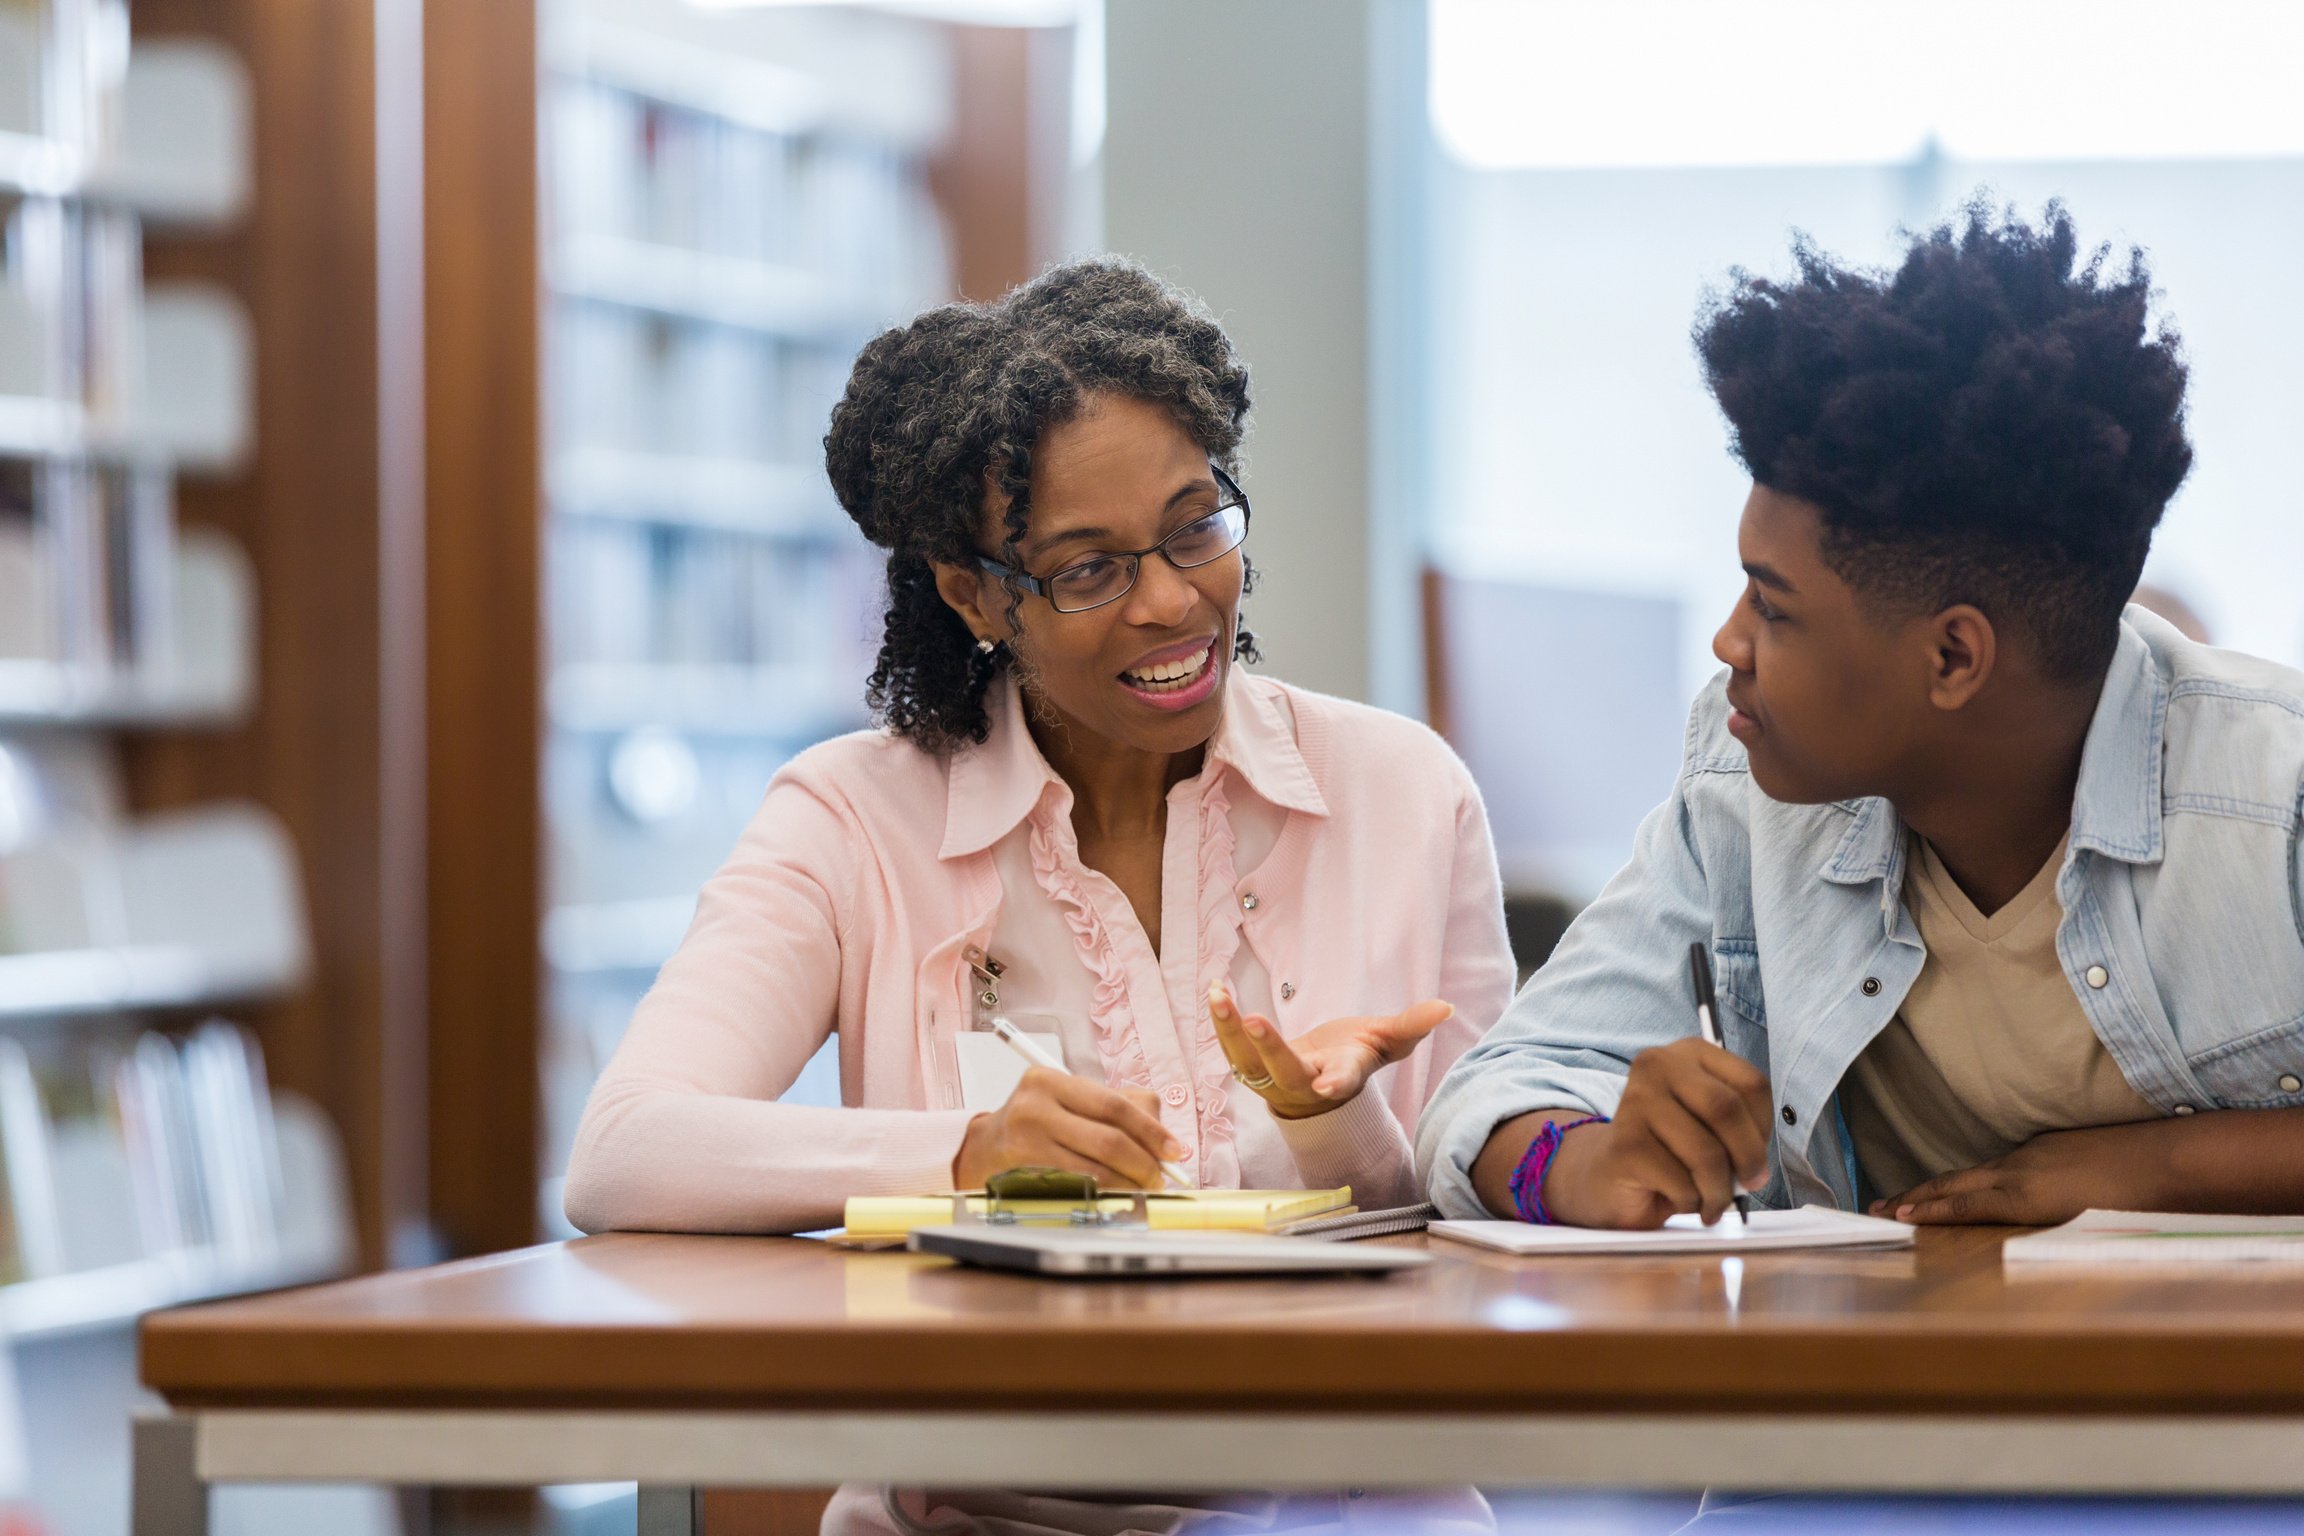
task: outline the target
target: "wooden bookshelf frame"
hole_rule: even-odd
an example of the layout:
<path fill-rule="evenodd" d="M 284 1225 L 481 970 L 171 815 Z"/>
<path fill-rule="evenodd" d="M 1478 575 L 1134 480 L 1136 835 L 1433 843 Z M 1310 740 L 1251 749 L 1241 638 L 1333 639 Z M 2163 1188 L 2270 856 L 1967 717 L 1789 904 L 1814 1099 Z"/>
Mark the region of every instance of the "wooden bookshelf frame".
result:
<path fill-rule="evenodd" d="M 429 979 L 430 1214 L 447 1251 L 467 1254 L 518 1246 L 536 1239 L 542 974 L 541 619 L 543 485 L 541 411 L 537 5 L 534 0 L 424 0 L 425 443 Z"/>

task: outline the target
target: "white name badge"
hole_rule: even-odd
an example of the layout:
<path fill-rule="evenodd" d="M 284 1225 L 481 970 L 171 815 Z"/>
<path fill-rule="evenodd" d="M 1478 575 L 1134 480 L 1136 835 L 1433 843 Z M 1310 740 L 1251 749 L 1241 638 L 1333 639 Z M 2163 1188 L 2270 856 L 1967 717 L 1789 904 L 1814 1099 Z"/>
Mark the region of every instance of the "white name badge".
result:
<path fill-rule="evenodd" d="M 1030 1064 L 992 1032 L 970 1030 L 954 1036 L 963 1108 L 973 1112 L 991 1112 L 1006 1104 Z M 1055 1033 L 1028 1032 L 1025 1036 L 1055 1059 L 1063 1060 L 1061 1037 Z"/>

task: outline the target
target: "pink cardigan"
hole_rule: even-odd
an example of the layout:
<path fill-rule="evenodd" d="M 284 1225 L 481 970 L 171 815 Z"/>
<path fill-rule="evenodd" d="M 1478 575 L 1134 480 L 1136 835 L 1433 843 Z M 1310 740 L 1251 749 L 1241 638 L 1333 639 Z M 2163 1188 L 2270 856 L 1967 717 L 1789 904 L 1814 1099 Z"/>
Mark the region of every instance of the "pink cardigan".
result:
<path fill-rule="evenodd" d="M 809 749 L 779 772 L 731 858 L 703 889 L 692 928 L 642 1003 L 586 1108 L 568 1171 L 566 1213 L 579 1228 L 775 1232 L 838 1225 L 846 1196 L 944 1191 L 970 1112 L 960 1108 L 948 1035 L 967 1018 L 968 949 L 989 943 L 1005 901 L 993 847 L 1042 807 L 1054 777 L 1020 723 L 1012 685 L 993 695 L 993 733 L 982 746 L 937 756 L 879 731 L 849 735 Z M 1328 1151 L 1402 1160 L 1418 1114 L 1449 1064 L 1499 1017 L 1514 985 L 1494 855 L 1480 798 L 1460 760 L 1419 723 L 1237 671 L 1202 780 L 1212 786 L 1235 774 L 1285 818 L 1269 852 L 1223 894 L 1201 892 L 1202 952 L 1243 946 L 1269 976 L 1292 978 L 1288 997 L 1255 998 L 1287 1035 L 1345 1015 L 1392 1011 L 1428 996 L 1453 1001 L 1458 1012 L 1408 1060 L 1381 1071 L 1357 1103 L 1308 1122 L 1284 1122 L 1290 1144 L 1326 1137 Z M 775 1103 L 831 1030 L 838 1031 L 842 1109 Z M 1224 1121 L 1202 1083 L 1174 1127 L 1192 1142 L 1193 1103 Z M 1195 1083 L 1220 1056 L 1206 1039 L 1184 1071 Z"/>

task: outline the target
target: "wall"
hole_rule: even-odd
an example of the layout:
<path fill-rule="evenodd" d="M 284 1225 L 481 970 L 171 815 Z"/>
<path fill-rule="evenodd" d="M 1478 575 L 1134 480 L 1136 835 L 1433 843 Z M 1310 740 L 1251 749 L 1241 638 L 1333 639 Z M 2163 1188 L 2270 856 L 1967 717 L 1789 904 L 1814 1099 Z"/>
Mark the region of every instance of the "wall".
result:
<path fill-rule="evenodd" d="M 2049 196 L 2066 198 L 2085 242 L 2141 243 L 2193 366 L 2189 416 L 2198 462 L 2161 528 L 2148 576 L 2181 589 L 2222 642 L 2293 664 L 2304 660 L 2304 595 L 2289 574 L 2304 566 L 2304 494 L 2291 469 L 2293 425 L 2304 398 L 2292 361 L 2304 337 L 2304 297 L 2285 275 L 2304 236 L 2304 161 L 2256 160 L 1677 170 L 1445 170 L 1434 183 L 1439 216 L 1430 296 L 1440 555 L 1457 568 L 1588 590 L 1678 598 L 1684 605 L 1682 686 L 1691 694 L 1715 669 L 1708 640 L 1743 585 L 1733 555 L 1737 516 L 1749 482 L 1725 452 L 1725 429 L 1699 378 L 1688 334 L 1702 293 L 1737 265 L 1782 274 L 1795 226 L 1834 254 L 1865 263 L 1891 259 L 1899 224 L 1926 224 L 1982 183 L 2034 214 Z"/>
<path fill-rule="evenodd" d="M 1359 699 L 1370 697 L 1369 164 L 1372 0 L 1110 0 L 1107 11 L 1108 110 L 1103 187 L 1105 242 L 1200 296 L 1222 321 L 1251 370 L 1254 402 L 1244 484 L 1257 514 L 1248 548 L 1262 578 L 1246 610 L 1272 672 L 1304 686 Z"/>

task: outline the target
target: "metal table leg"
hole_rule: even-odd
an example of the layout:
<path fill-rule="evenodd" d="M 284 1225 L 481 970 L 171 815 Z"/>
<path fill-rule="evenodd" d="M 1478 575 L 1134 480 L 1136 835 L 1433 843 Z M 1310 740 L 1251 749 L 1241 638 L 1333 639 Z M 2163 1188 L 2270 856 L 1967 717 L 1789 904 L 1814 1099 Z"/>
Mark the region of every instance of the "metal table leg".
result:
<path fill-rule="evenodd" d="M 638 1490 L 637 1536 L 702 1536 L 701 1496 L 698 1490 L 690 1486 L 641 1484 Z"/>
<path fill-rule="evenodd" d="M 133 1457 L 131 1536 L 208 1536 L 208 1491 L 197 1475 L 195 1457 L 197 1421 L 190 1417 L 162 1414 L 137 1417 L 133 1425 L 132 1452 Z"/>

